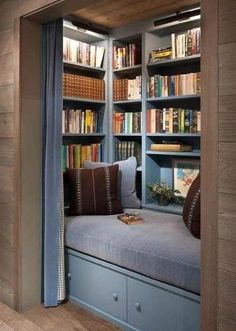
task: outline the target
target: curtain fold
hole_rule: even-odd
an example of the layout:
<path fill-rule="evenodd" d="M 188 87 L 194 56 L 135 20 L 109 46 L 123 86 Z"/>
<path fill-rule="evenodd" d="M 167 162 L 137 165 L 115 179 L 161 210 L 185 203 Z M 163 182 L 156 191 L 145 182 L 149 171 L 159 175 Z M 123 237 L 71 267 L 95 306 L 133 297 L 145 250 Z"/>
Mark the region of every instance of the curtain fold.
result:
<path fill-rule="evenodd" d="M 61 168 L 62 122 L 61 124 L 62 102 L 62 83 L 63 61 L 62 56 L 63 52 L 62 48 L 63 36 L 63 23 L 61 18 L 57 20 L 43 25 L 42 36 L 43 43 L 42 66 L 42 135 L 43 157 L 43 171 L 42 175 L 43 179 L 43 195 L 42 199 L 43 203 L 43 300 L 46 307 L 56 306 L 59 302 L 63 300 L 65 295 L 64 274 L 64 213 L 62 188 L 63 188 Z"/>

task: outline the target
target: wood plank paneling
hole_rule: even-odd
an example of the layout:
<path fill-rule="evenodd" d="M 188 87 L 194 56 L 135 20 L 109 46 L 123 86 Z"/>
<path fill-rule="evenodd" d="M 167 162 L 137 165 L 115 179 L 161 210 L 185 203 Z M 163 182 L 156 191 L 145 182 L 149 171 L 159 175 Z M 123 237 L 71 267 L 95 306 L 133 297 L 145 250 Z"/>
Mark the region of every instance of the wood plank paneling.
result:
<path fill-rule="evenodd" d="M 236 75 L 236 43 L 232 43 L 228 44 L 224 44 L 219 46 L 219 95 L 231 95 L 236 94 L 236 83 L 235 79 Z"/>
<path fill-rule="evenodd" d="M 219 42 L 220 44 L 225 43 L 235 42 L 236 40 L 236 36 L 235 32 L 236 30 L 236 21 L 235 17 L 236 9 L 236 1 L 234 0 L 221 0 L 220 3 L 219 7 L 220 11 L 219 24 Z"/>
<path fill-rule="evenodd" d="M 219 115 L 219 141 L 224 142 L 229 142 L 236 141 L 236 103 L 235 106 L 235 112 L 220 112 Z M 231 97 L 228 98 L 231 100 Z"/>
<path fill-rule="evenodd" d="M 9 30 L 1 31 L 0 38 L 0 56 L 12 53 L 13 51 L 13 29 L 7 29 Z"/>
<path fill-rule="evenodd" d="M 0 107 L 0 113 L 6 113 L 13 112 L 14 91 L 14 86 L 12 85 L 2 85 L 4 86 L 0 86 L 0 98 L 1 102 Z"/>
<path fill-rule="evenodd" d="M 7 166 L 14 166 L 14 160 L 15 154 L 14 156 L 15 151 L 13 138 L 2 138 L 1 136 L 0 141 L 0 165 Z"/>
<path fill-rule="evenodd" d="M 218 36 L 217 32 L 218 22 L 218 1 L 212 0 L 201 1 L 202 9 L 202 57 L 201 61 L 202 83 L 202 95 L 201 99 L 202 121 L 201 150 L 201 331 L 217 330 L 217 219 L 218 207 L 217 202 L 218 198 L 217 194 L 218 188 Z"/>
<path fill-rule="evenodd" d="M 11 250 L 7 249 L 3 247 L 0 247 L 0 256 L 1 274 L 1 279 L 3 279 L 13 286 L 14 284 L 14 278 L 15 262 L 15 258 L 13 249 Z"/>
<path fill-rule="evenodd" d="M 235 331 L 236 325 L 234 322 L 229 322 L 222 319 L 219 319 L 219 326 L 218 330 L 223 331 Z"/>
<path fill-rule="evenodd" d="M 14 191 L 15 189 L 13 183 L 14 168 L 12 167 L 4 166 L 0 166 L 0 184 L 1 182 L 0 189 L 0 203 L 6 203 L 13 202 L 14 200 Z"/>
<path fill-rule="evenodd" d="M 219 174 L 220 172 L 219 181 L 219 192 L 224 193 L 232 194 L 236 194 L 236 166 L 235 168 L 236 160 L 236 142 L 220 142 L 219 145 Z"/>
<path fill-rule="evenodd" d="M 221 240 L 218 240 L 218 267 L 223 269 L 224 270 L 235 273 L 236 271 L 236 253 L 235 255 L 236 249 L 236 241 L 227 240 L 223 239 L 219 239 Z"/>
<path fill-rule="evenodd" d="M 229 319 L 230 322 L 234 322 L 236 326 L 236 314 L 235 316 L 236 308 L 236 275 L 230 272 L 228 272 L 224 270 L 219 269 L 219 273 L 218 271 L 219 277 L 219 318 L 225 319 Z"/>
<path fill-rule="evenodd" d="M 8 55 L 4 55 L 0 56 L 0 69 L 1 67 L 0 74 L 0 86 L 5 85 L 13 84 L 13 72 L 14 68 L 13 63 L 14 65 L 13 58 L 13 54 L 6 54 Z"/>
<path fill-rule="evenodd" d="M 13 113 L 0 113 L 0 138 L 9 138 L 14 137 L 13 117 Z"/>
<path fill-rule="evenodd" d="M 14 307 L 15 305 L 15 292 L 14 287 L 12 283 L 10 283 L 0 276 L 0 295 L 1 301 L 5 303 L 11 307 Z"/>
<path fill-rule="evenodd" d="M 172 13 L 185 7 L 193 5 L 199 2 L 195 0 L 182 0 L 178 1 L 160 0 L 140 0 L 136 1 L 132 0 L 122 0 L 118 1 L 112 0 L 99 0 L 101 1 L 96 1 L 96 3 L 86 7 L 76 12 L 75 15 L 79 17 L 108 28 L 112 28 L 119 27 L 123 25 L 154 17 L 160 16 L 164 13 Z"/>
<path fill-rule="evenodd" d="M 219 239 L 223 239 L 227 240 L 236 241 L 236 195 L 223 194 L 219 194 L 219 209 L 218 230 L 218 235 Z"/>

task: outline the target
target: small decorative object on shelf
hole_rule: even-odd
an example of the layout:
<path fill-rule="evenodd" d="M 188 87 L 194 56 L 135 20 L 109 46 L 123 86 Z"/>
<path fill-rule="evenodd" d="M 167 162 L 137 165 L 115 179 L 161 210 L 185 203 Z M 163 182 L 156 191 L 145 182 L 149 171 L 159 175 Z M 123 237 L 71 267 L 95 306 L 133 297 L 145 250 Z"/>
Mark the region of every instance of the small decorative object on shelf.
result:
<path fill-rule="evenodd" d="M 118 220 L 119 220 L 126 224 L 127 225 L 132 225 L 137 224 L 144 223 L 144 222 L 143 218 L 139 217 L 139 213 L 138 215 L 125 213 L 126 214 L 119 215 L 117 216 Z"/>
<path fill-rule="evenodd" d="M 180 203 L 179 198 L 174 195 L 180 193 L 178 190 L 175 190 L 170 187 L 165 181 L 160 180 L 159 182 L 150 184 L 147 184 L 147 188 L 148 188 L 153 198 L 157 200 L 158 204 L 162 206 L 167 206 L 170 202 L 179 203 Z"/>

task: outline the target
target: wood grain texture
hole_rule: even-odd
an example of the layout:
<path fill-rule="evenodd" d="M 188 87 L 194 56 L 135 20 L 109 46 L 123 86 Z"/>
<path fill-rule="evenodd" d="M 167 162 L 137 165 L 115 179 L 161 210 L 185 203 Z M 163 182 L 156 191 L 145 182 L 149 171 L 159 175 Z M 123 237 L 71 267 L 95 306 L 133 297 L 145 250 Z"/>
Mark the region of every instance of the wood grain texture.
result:
<path fill-rule="evenodd" d="M 235 251 L 236 253 L 236 241 L 221 239 L 218 242 L 218 267 L 222 269 L 233 273 L 236 273 L 236 256 Z M 235 274 L 235 278 L 236 276 L 236 274 Z"/>
<path fill-rule="evenodd" d="M 5 85 L 13 84 L 13 60 L 14 62 L 12 53 L 10 54 L 0 56 L 0 69 L 1 67 L 0 76 L 0 86 Z"/>
<path fill-rule="evenodd" d="M 119 328 L 104 320 L 90 313 L 76 305 L 69 303 L 67 303 L 62 305 L 55 308 L 45 308 L 42 306 L 38 306 L 27 312 L 23 314 L 34 323 L 44 330 L 55 330 L 78 331 L 111 331 L 120 330 Z"/>
<path fill-rule="evenodd" d="M 231 142 L 236 141 L 236 129 L 235 131 L 236 125 L 236 108 L 234 112 L 224 112 L 219 110 L 219 141 L 224 142 Z M 231 99 L 233 98 L 229 97 L 230 100 L 233 100 Z M 235 103 L 235 108 L 236 106 L 236 104 Z"/>
<path fill-rule="evenodd" d="M 235 168 L 236 160 L 236 142 L 220 142 L 219 145 L 219 175 L 220 173 L 219 180 L 219 192 L 221 193 L 236 194 L 236 166 Z"/>
<path fill-rule="evenodd" d="M 14 166 L 14 154 L 15 150 L 14 145 L 13 138 L 6 138 L 0 137 L 0 165 L 3 166 Z"/>
<path fill-rule="evenodd" d="M 236 241 L 236 195 L 223 194 L 219 194 L 219 209 L 218 230 L 218 238 L 232 241 Z"/>
<path fill-rule="evenodd" d="M 236 41 L 236 33 L 235 35 L 236 27 L 236 22 L 235 18 L 236 8 L 236 1 L 234 0 L 219 0 L 219 8 L 220 12 L 219 23 L 219 42 L 220 44 L 234 42 Z"/>
<path fill-rule="evenodd" d="M 219 269 L 219 318 L 221 318 L 225 320 L 228 320 L 236 325 L 236 275 L 233 273 L 223 270 Z"/>
<path fill-rule="evenodd" d="M 6 85 L 0 86 L 0 98 L 1 102 L 0 107 L 0 113 L 6 113 L 13 112 L 14 94 L 14 89 L 13 84 L 9 84 L 11 85 Z"/>
<path fill-rule="evenodd" d="M 218 189 L 218 36 L 217 32 L 218 26 L 218 1 L 212 0 L 201 1 L 202 11 L 202 57 L 201 61 L 202 83 L 201 105 L 202 115 L 201 156 L 201 331 L 217 330 L 217 227 L 218 207 L 217 203 L 218 199 L 217 193 Z"/>
<path fill-rule="evenodd" d="M 112 0 L 100 0 L 95 3 L 88 6 L 76 12 L 75 15 L 79 17 L 108 28 L 116 28 L 126 24 L 132 23 L 137 21 L 160 16 L 164 13 L 170 13 L 192 5 L 197 3 L 197 1 L 191 0 L 170 1 L 168 0 L 122 0 L 118 1 Z"/>
<path fill-rule="evenodd" d="M 236 324 L 234 323 L 236 322 L 232 322 L 226 321 L 220 318 L 219 321 L 219 325 L 218 330 L 223 331 L 235 331 Z"/>
<path fill-rule="evenodd" d="M 9 29 L 1 31 L 0 38 L 0 56 L 9 54 L 13 52 L 13 29 Z"/>
<path fill-rule="evenodd" d="M 2 328 L 0 329 L 4 331 L 10 330 L 14 331 L 38 331 L 42 329 L 36 325 L 31 321 L 22 315 L 14 311 L 7 306 L 2 303 L 0 303 L 0 327 L 2 324 L 5 328 L 5 324 L 7 327 L 6 329 Z"/>
<path fill-rule="evenodd" d="M 229 95 L 236 94 L 236 83 L 235 79 L 236 71 L 236 43 L 231 43 L 227 44 L 223 44 L 219 46 L 219 95 Z"/>
<path fill-rule="evenodd" d="M 14 137 L 14 132 L 13 117 L 13 113 L 0 113 L 0 138 L 10 138 Z"/>

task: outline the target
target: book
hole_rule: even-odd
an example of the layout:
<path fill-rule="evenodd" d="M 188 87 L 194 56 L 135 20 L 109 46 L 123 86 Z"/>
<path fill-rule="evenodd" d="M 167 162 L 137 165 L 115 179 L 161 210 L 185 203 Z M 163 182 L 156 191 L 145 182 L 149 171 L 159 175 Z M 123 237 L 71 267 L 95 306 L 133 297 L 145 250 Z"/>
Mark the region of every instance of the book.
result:
<path fill-rule="evenodd" d="M 126 79 L 128 78 L 114 80 L 113 83 L 113 100 L 116 101 L 135 100 L 137 100 L 141 99 L 141 76 L 136 76 L 136 78 L 134 79 Z"/>
<path fill-rule="evenodd" d="M 159 144 L 152 144 L 151 143 L 150 148 L 152 151 L 156 151 L 173 152 L 188 152 L 192 151 L 192 146 L 180 144 L 166 143 L 163 143 Z"/>
<path fill-rule="evenodd" d="M 171 36 L 171 41 L 172 59 L 178 58 L 182 58 L 193 55 L 200 54 L 201 50 L 200 39 L 201 41 L 201 28 L 199 27 L 197 28 L 191 29 L 185 32 L 179 33 L 172 33 Z"/>
<path fill-rule="evenodd" d="M 141 64 L 141 44 L 136 42 L 137 43 L 129 43 L 127 44 L 123 43 L 119 43 L 119 45 L 113 47 L 113 69 L 120 69 L 125 67 L 132 66 L 139 64 Z"/>

